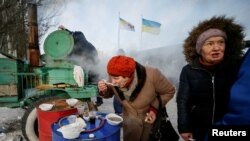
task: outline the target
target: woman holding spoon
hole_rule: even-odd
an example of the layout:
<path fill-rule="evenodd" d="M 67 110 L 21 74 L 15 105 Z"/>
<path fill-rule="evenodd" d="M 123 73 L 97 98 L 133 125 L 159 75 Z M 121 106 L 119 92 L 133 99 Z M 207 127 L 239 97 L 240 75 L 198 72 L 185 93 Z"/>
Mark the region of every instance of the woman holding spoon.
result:
<path fill-rule="evenodd" d="M 175 92 L 175 88 L 169 81 L 158 69 L 142 65 L 137 62 L 132 58 L 127 56 L 122 55 L 118 55 L 111 58 L 107 65 L 107 70 L 109 77 L 108 82 L 101 79 L 98 83 L 99 94 L 104 98 L 110 98 L 116 95 L 121 102 L 123 109 L 123 127 L 124 141 L 128 141 L 132 140 L 137 141 L 147 141 L 149 137 L 149 133 L 152 126 L 156 118 L 157 108 L 159 103 L 156 97 L 158 93 L 161 97 L 164 107 L 168 101 L 172 98 Z"/>

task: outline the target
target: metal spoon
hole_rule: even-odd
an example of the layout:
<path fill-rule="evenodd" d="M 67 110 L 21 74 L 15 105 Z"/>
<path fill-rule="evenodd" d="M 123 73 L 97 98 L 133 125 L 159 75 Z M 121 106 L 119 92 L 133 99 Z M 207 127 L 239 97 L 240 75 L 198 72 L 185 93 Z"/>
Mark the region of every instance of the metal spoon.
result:
<path fill-rule="evenodd" d="M 105 84 L 113 86 L 119 86 L 116 84 L 111 83 L 104 79 L 101 80 L 103 80 Z"/>

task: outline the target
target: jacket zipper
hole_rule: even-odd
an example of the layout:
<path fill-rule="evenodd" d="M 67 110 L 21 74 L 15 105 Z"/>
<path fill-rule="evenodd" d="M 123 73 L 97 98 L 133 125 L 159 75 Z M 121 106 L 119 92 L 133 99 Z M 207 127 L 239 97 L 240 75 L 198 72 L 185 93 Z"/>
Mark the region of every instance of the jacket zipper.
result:
<path fill-rule="evenodd" d="M 213 107 L 212 107 L 213 109 L 212 114 L 212 118 L 211 116 L 212 120 L 212 125 L 214 123 L 215 109 L 216 106 L 215 101 L 215 83 L 214 82 L 215 76 L 216 75 L 211 73 L 205 69 L 202 68 L 192 67 L 194 69 L 198 69 L 203 70 L 209 74 L 211 76 L 212 80 L 211 83 L 212 81 L 213 95 Z"/>
<path fill-rule="evenodd" d="M 215 98 L 215 85 L 214 80 L 215 76 L 214 75 L 210 75 L 212 76 L 212 80 L 213 92 L 213 107 L 212 120 L 212 125 L 214 122 L 215 108 L 216 107 Z"/>

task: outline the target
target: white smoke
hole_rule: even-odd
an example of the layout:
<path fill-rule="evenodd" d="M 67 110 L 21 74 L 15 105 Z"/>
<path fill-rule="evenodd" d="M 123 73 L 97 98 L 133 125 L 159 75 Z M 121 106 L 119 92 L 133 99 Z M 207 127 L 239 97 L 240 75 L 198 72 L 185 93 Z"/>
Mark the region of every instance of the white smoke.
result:
<path fill-rule="evenodd" d="M 171 45 L 173 46 L 168 46 L 152 49 L 150 49 L 142 51 L 137 52 L 136 56 L 135 57 L 138 61 L 139 63 L 157 68 L 175 85 L 177 85 L 179 80 L 179 76 L 182 68 L 186 63 L 184 56 L 182 53 L 182 49 L 183 49 L 181 45 Z"/>

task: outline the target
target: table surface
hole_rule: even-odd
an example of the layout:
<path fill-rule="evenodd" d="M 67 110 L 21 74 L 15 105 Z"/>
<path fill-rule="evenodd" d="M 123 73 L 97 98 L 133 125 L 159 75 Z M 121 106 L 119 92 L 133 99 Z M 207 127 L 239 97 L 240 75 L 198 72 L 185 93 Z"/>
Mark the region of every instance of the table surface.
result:
<path fill-rule="evenodd" d="M 109 124 L 105 119 L 106 113 L 97 112 L 97 114 L 99 117 L 98 119 L 97 117 L 95 124 L 91 124 L 87 121 L 85 119 L 87 126 L 85 129 L 85 131 L 81 132 L 80 136 L 74 140 L 84 139 L 83 140 L 87 139 L 86 140 L 90 139 L 89 136 L 90 134 L 94 134 L 95 137 L 93 138 L 96 140 L 101 140 L 107 138 L 114 138 L 115 136 L 116 140 L 118 137 L 120 140 L 120 133 L 121 125 L 118 125 L 114 126 Z M 57 131 L 60 127 L 61 126 L 68 124 L 69 124 L 67 118 L 65 118 L 69 116 L 67 116 L 62 118 L 57 122 L 52 124 L 52 134 L 54 134 L 54 137 L 52 138 L 58 138 L 55 140 L 61 141 L 63 138 L 62 133 Z M 105 125 L 101 126 L 100 126 L 103 121 Z M 68 140 L 66 139 L 65 139 L 63 140 Z M 95 130 L 96 129 L 98 130 Z"/>

